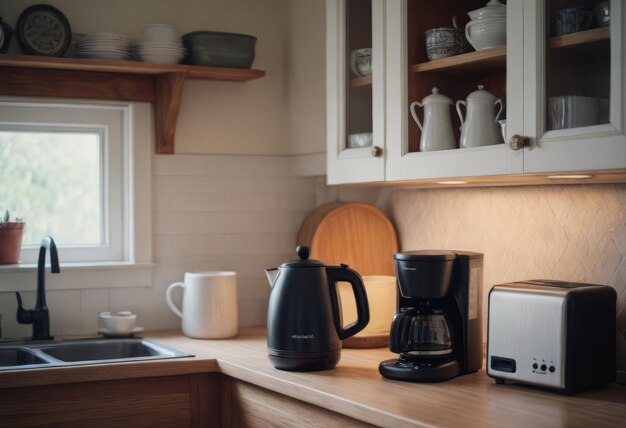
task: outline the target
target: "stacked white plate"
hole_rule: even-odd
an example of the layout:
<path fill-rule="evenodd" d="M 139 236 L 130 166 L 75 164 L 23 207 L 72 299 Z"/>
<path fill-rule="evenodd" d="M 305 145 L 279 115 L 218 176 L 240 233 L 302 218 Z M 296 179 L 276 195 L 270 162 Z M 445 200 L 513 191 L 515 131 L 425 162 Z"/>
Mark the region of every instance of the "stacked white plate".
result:
<path fill-rule="evenodd" d="M 132 54 L 130 50 L 130 40 L 125 36 L 120 34 L 99 32 L 84 35 L 75 42 L 75 49 L 77 57 L 90 58 L 108 59 L 115 60 L 127 60 L 132 58 Z"/>
<path fill-rule="evenodd" d="M 174 26 L 167 24 L 150 24 L 143 27 L 141 35 L 141 41 L 132 47 L 140 60 L 148 62 L 163 64 L 175 64 L 180 63 L 186 54 L 186 50 L 182 45 L 180 35 Z"/>

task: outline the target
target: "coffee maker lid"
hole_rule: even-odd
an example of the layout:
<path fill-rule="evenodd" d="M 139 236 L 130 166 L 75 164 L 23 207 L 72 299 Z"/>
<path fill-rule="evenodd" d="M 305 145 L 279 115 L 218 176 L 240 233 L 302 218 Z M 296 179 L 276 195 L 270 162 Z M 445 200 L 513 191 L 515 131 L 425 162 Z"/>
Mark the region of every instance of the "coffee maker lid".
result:
<path fill-rule="evenodd" d="M 395 254 L 394 257 L 395 260 L 406 261 L 416 261 L 420 262 L 429 261 L 433 262 L 450 261 L 456 259 L 457 255 L 453 252 L 442 250 L 418 250 L 416 251 L 400 252 Z"/>

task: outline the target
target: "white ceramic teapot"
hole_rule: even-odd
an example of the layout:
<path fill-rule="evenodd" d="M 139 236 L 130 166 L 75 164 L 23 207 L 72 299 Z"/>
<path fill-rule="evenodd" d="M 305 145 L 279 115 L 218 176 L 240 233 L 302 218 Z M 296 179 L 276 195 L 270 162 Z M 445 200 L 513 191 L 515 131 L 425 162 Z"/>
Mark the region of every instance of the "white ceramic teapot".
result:
<path fill-rule="evenodd" d="M 420 151 L 431 151 L 452 149 L 456 148 L 456 143 L 453 131 L 450 114 L 450 107 L 453 103 L 451 99 L 439 93 L 438 88 L 434 87 L 431 94 L 427 96 L 420 102 L 413 102 L 410 106 L 410 113 L 421 131 L 420 146 Z M 418 107 L 424 107 L 424 126 L 419 120 L 416 109 Z"/>
<path fill-rule="evenodd" d="M 461 128 L 460 147 L 465 148 L 483 146 L 503 143 L 500 127 L 498 120 L 503 108 L 502 99 L 496 99 L 494 95 L 484 89 L 484 85 L 478 85 L 478 89 L 469 94 L 466 101 L 460 100 L 456 102 L 456 109 L 461 122 Z M 464 118 L 459 105 L 464 105 L 466 108 L 466 117 Z M 494 115 L 496 104 L 500 105 L 498 112 Z"/>

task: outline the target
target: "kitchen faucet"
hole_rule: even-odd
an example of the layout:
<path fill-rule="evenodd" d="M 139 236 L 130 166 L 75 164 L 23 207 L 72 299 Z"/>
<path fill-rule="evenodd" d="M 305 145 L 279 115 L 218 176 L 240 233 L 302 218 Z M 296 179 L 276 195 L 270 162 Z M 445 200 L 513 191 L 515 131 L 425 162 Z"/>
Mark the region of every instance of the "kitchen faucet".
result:
<path fill-rule="evenodd" d="M 49 248 L 50 252 L 51 273 L 60 273 L 57 249 L 53 238 L 49 236 L 45 236 L 41 241 L 37 269 L 37 296 L 35 308 L 32 310 L 25 310 L 22 306 L 22 299 L 20 293 L 16 291 L 16 296 L 18 304 L 17 321 L 21 324 L 33 324 L 33 331 L 32 340 L 48 340 L 53 339 L 49 332 L 49 312 L 46 305 L 45 288 L 45 267 L 46 249 Z"/>

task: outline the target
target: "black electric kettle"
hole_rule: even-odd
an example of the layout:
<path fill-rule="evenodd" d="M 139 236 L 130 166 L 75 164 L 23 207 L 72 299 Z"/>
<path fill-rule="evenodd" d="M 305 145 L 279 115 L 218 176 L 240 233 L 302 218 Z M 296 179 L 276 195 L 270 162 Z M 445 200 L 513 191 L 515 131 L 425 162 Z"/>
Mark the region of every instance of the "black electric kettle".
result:
<path fill-rule="evenodd" d="M 340 359 L 341 341 L 361 331 L 369 321 L 369 308 L 366 294 L 362 280 L 359 274 L 345 265 L 337 266 L 326 266 L 323 262 L 316 260 L 309 260 L 309 247 L 297 246 L 298 259 L 284 263 L 278 268 L 269 269 L 265 271 L 272 288 L 269 302 L 267 328 L 269 361 L 278 369 L 296 371 L 307 371 L 324 370 L 334 368 Z M 349 282 L 354 292 L 358 317 L 355 322 L 343 328 L 340 303 L 336 283 L 341 281 Z"/>

